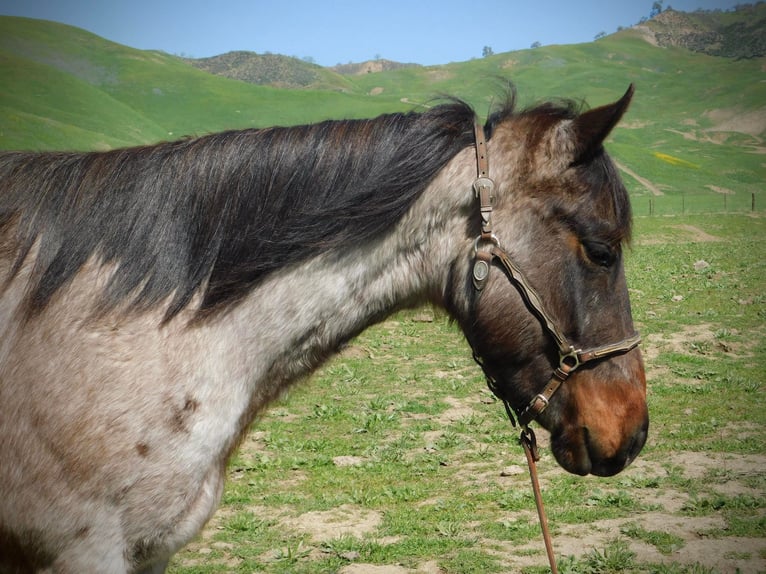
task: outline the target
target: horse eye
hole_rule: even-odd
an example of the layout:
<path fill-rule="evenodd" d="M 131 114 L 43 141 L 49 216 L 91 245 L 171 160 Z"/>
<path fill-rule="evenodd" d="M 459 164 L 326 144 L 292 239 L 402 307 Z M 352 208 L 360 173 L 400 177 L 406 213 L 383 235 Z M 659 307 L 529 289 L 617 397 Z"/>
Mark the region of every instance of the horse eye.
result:
<path fill-rule="evenodd" d="M 609 267 L 616 261 L 616 253 L 608 244 L 597 241 L 582 241 L 583 248 L 588 259 L 593 263 L 603 267 Z"/>

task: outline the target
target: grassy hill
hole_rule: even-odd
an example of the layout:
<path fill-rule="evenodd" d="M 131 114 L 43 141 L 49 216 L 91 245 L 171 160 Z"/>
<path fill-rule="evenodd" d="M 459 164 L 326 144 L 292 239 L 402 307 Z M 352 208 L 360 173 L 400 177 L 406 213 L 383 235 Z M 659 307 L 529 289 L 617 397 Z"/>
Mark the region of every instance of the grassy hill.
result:
<path fill-rule="evenodd" d="M 233 128 L 300 123 L 332 117 L 365 117 L 392 110 L 392 103 L 371 101 L 367 97 L 324 90 L 302 91 L 259 86 L 215 76 L 195 68 L 179 58 L 155 51 L 142 51 L 115 44 L 80 29 L 45 21 L 0 16 L 0 82 L 5 87 L 0 93 L 0 149 L 92 149 L 142 143 Z"/>
<path fill-rule="evenodd" d="M 648 40 L 645 28 L 630 28 L 589 44 L 542 47 L 441 66 L 410 66 L 373 73 L 344 75 L 297 60 L 289 63 L 294 77 L 302 77 L 294 62 L 321 74 L 321 81 L 307 83 L 312 88 L 286 89 L 258 85 L 207 73 L 172 55 L 124 47 L 79 29 L 39 20 L 0 16 L 0 149 L 105 149 L 234 128 L 302 123 L 329 118 L 371 117 L 384 112 L 417 109 L 443 93 L 464 98 L 485 114 L 510 79 L 517 87 L 522 105 L 553 97 L 575 97 L 595 106 L 618 98 L 632 81 L 637 87 L 636 99 L 625 121 L 614 133 L 608 146 L 624 170 L 626 183 L 642 211 L 647 199 L 703 192 L 715 200 L 750 201 L 751 193 L 760 193 L 764 180 L 764 135 L 766 131 L 766 58 L 732 59 L 697 53 L 681 47 L 662 47 Z"/>

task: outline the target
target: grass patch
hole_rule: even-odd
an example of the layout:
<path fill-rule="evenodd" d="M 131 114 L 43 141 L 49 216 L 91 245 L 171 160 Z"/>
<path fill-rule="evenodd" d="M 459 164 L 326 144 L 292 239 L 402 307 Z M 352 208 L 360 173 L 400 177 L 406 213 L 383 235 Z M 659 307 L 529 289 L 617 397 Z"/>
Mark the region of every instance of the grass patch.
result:
<path fill-rule="evenodd" d="M 663 555 L 669 555 L 678 550 L 684 546 L 684 540 L 679 536 L 667 532 L 652 530 L 647 530 L 635 524 L 628 524 L 621 529 L 621 532 L 628 537 L 642 541 L 652 545 Z"/>
<path fill-rule="evenodd" d="M 581 558 L 568 557 L 562 560 L 559 568 L 561 573 L 582 574 L 598 573 L 603 574 L 616 574 L 631 571 L 635 565 L 635 554 L 624 540 L 612 539 L 603 550 L 594 549 Z M 536 570 L 536 572 L 543 572 L 543 570 Z"/>

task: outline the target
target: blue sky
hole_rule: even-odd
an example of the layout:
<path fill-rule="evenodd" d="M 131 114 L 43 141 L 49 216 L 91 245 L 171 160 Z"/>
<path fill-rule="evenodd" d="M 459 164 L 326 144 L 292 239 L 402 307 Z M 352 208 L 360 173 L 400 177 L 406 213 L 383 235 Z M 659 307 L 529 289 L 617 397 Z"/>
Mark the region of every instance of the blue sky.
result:
<path fill-rule="evenodd" d="M 0 14 L 48 19 L 80 27 L 118 43 L 141 49 L 159 49 L 169 53 L 194 57 L 206 57 L 234 50 L 275 53 L 310 59 L 323 66 L 368 60 L 380 57 L 396 61 L 435 65 L 481 57 L 484 46 L 490 46 L 495 53 L 527 48 L 535 41 L 545 45 L 588 42 L 601 32 L 613 33 L 620 26 L 631 26 L 650 13 L 654 0 L 383 0 L 371 2 L 363 0 L 278 0 L 221 0 L 217 2 L 189 0 L 0 0 Z M 664 5 L 679 10 L 728 9 L 747 0 L 664 0 Z"/>

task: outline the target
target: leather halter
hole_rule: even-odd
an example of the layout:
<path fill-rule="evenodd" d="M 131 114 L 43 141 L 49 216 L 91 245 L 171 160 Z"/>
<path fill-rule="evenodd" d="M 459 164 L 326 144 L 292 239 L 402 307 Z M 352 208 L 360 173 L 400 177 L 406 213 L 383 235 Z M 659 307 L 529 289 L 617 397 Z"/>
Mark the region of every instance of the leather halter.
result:
<path fill-rule="evenodd" d="M 529 310 L 537 317 L 557 346 L 559 357 L 559 364 L 554 370 L 550 381 L 529 403 L 525 408 L 518 410 L 511 406 L 500 390 L 496 380 L 488 374 L 480 358 L 474 353 L 475 359 L 485 372 L 489 388 L 503 403 L 511 422 L 516 424 L 511 411 L 515 411 L 520 425 L 526 433 L 528 425 L 538 417 L 548 406 L 550 399 L 571 374 L 583 364 L 612 356 L 629 352 L 640 343 L 640 335 L 636 333 L 620 341 L 583 350 L 577 348 L 569 342 L 551 315 L 547 312 L 539 295 L 507 252 L 500 246 L 500 242 L 493 232 L 491 218 L 495 184 L 489 176 L 489 164 L 484 130 L 478 122 L 474 126 L 476 143 L 477 177 L 473 185 L 480 206 L 481 220 L 481 234 L 475 239 L 474 247 L 473 284 L 479 292 L 486 284 L 493 261 L 499 261 L 512 284 L 517 288 Z"/>

